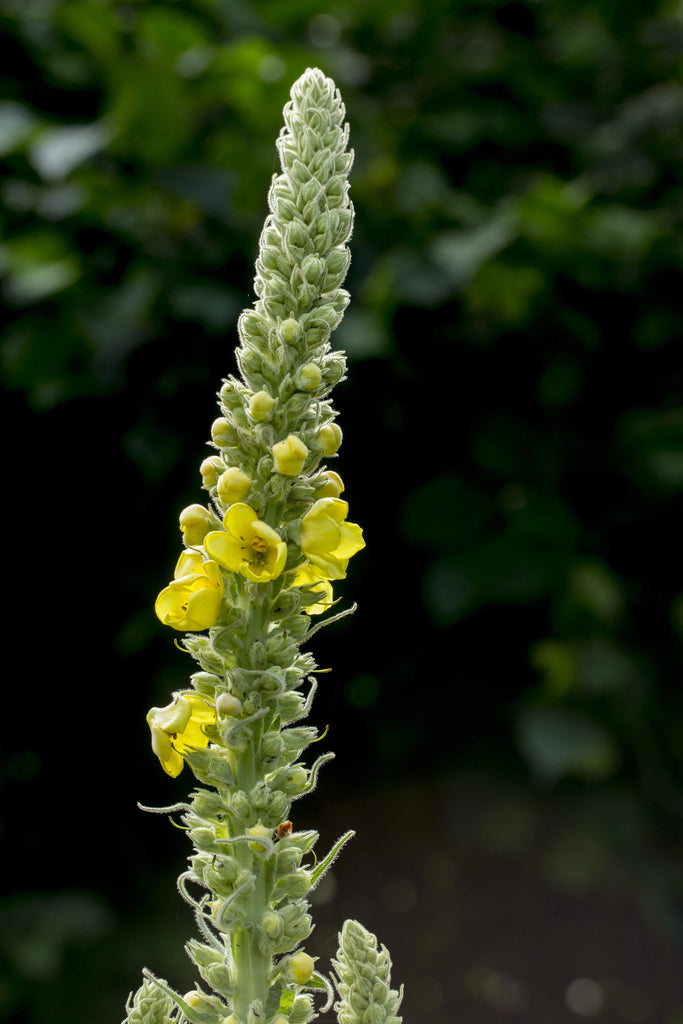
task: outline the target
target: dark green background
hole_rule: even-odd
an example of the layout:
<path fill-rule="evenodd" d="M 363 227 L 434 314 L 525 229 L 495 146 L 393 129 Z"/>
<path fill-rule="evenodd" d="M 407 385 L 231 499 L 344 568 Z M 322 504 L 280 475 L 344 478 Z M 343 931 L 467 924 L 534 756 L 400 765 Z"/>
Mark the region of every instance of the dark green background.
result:
<path fill-rule="evenodd" d="M 0 7 L 3 72 L 0 108 L 4 537 L 4 794 L 7 898 L 0 909 L 0 1019 L 44 1024 L 116 1022 L 143 963 L 186 989 L 192 979 L 181 949 L 194 924 L 173 889 L 188 849 L 182 833 L 135 807 L 180 799 L 190 778 L 166 779 L 151 753 L 143 715 L 184 683 L 191 668 L 151 611 L 178 555 L 177 512 L 201 496 L 199 473 L 221 377 L 233 371 L 236 315 L 253 300 L 253 267 L 288 86 L 308 65 L 323 68 L 344 92 L 356 157 L 351 190 L 357 214 L 348 284 L 354 300 L 335 339 L 350 355 L 349 379 L 335 393 L 346 437 L 337 467 L 368 543 L 339 592 L 359 613 L 315 637 L 311 647 L 325 668 L 313 717 L 338 755 L 314 796 L 295 808 L 297 825 L 320 825 L 326 843 L 351 826 L 360 830 L 319 910 L 313 952 L 327 958 L 344 915 L 360 916 L 394 950 L 397 980 L 407 981 L 406 1022 L 490 1024 L 505 1018 L 545 1024 L 577 1020 L 577 976 L 601 986 L 597 1020 L 675 1024 L 683 1018 L 683 783 L 682 594 L 683 376 L 679 335 L 683 303 L 683 16 L 677 3 L 361 0 L 328 7 L 308 0 L 148 0 L 4 0 Z"/>

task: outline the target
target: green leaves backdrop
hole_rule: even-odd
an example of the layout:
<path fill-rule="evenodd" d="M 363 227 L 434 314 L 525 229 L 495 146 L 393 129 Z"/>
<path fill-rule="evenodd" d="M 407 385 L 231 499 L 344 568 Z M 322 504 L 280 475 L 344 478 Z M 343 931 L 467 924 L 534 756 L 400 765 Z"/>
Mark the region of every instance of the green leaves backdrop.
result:
<path fill-rule="evenodd" d="M 345 438 L 339 465 L 369 545 L 346 588 L 360 612 L 320 635 L 320 662 L 334 667 L 319 706 L 337 756 L 312 810 L 338 832 L 364 817 L 367 782 L 397 804 L 383 826 L 388 857 L 410 837 L 406 876 L 420 864 L 442 894 L 467 842 L 491 855 L 492 878 L 534 864 L 521 905 L 541 886 L 599 901 L 616 876 L 662 943 L 655 968 L 618 961 L 615 970 L 644 971 L 645 1021 L 682 1011 L 683 992 L 666 959 L 681 936 L 683 763 L 681 492 L 683 488 L 683 394 L 679 336 L 683 250 L 683 18 L 678 5 L 532 0 L 345 2 L 3 0 L 0 27 L 5 59 L 0 106 L 2 325 L 0 359 L 5 390 L 6 545 L 21 552 L 6 588 L 13 610 L 5 621 L 9 674 L 5 773 L 6 834 L 16 868 L 0 918 L 7 966 L 0 992 L 0 1017 L 58 1024 L 83 1005 L 93 1023 L 116 1018 L 139 961 L 173 955 L 160 915 L 184 850 L 182 834 L 159 863 L 160 822 L 141 820 L 134 803 L 171 802 L 146 744 L 144 710 L 183 678 L 151 609 L 177 547 L 176 516 L 199 492 L 197 472 L 221 376 L 233 371 L 236 316 L 253 299 L 252 274 L 283 104 L 291 82 L 310 64 L 333 76 L 345 97 L 356 156 L 352 192 L 357 214 L 349 285 L 353 302 L 336 337 L 351 357 L 350 379 L 338 392 Z M 423 883 L 412 880 L 404 914 L 386 939 L 407 989 L 404 1015 L 429 1022 L 498 1019 L 501 990 L 521 1013 L 545 984 L 547 965 L 511 967 L 509 947 L 468 960 L 469 935 L 431 924 L 435 950 L 421 962 L 415 913 L 429 903 Z M 354 908 L 340 865 L 340 888 L 324 941 Z M 565 1018 L 574 953 L 563 947 L 568 973 L 555 979 Z M 347 886 L 371 881 L 373 868 L 358 855 Z M 383 937 L 381 906 L 363 919 Z"/>

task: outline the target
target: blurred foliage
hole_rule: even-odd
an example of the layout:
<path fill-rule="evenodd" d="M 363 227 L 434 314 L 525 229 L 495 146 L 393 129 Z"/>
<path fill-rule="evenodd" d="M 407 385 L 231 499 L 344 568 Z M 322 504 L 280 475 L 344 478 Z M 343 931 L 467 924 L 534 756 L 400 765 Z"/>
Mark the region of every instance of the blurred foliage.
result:
<path fill-rule="evenodd" d="M 369 547 L 346 592 L 359 595 L 360 615 L 321 635 L 320 662 L 335 665 L 319 714 L 337 722 L 333 742 L 355 786 L 378 752 L 377 778 L 482 770 L 605 804 L 569 856 L 560 836 L 552 862 L 561 876 L 578 872 L 583 849 L 590 864 L 626 856 L 642 883 L 643 901 L 674 932 L 682 933 L 683 577 L 679 525 L 683 490 L 683 371 L 678 346 L 683 268 L 683 8 L 673 0 L 626 6 L 616 0 L 353 0 L 323 8 L 311 0 L 5 0 L 0 8 L 0 365 L 5 389 L 8 478 L 38 489 L 43 649 L 64 665 L 79 693 L 91 669 L 116 712 L 114 751 L 136 715 L 183 681 L 148 607 L 174 558 L 175 514 L 199 495 L 197 467 L 212 416 L 219 377 L 231 371 L 237 312 L 252 299 L 251 274 L 288 86 L 309 64 L 330 73 L 344 92 L 356 153 L 352 195 L 358 212 L 349 282 L 354 301 L 338 333 L 352 360 L 349 384 L 338 392 L 346 439 L 341 468 Z M 73 788 L 81 769 L 77 741 L 64 747 L 63 733 L 93 742 L 87 701 L 58 702 L 49 716 L 14 740 L 5 775 L 10 807 L 21 815 L 57 764 L 54 784 Z M 120 786 L 131 806 L 152 777 L 143 724 L 125 746 L 137 750 L 103 760 L 103 777 L 83 780 L 75 799 L 86 809 L 104 785 L 121 820 L 132 812 L 114 795 Z M 22 840 L 20 886 L 82 884 L 68 863 L 48 871 L 41 859 L 41 830 L 31 821 Z M 156 869 L 151 826 L 138 846 L 116 839 L 110 854 L 133 887 L 136 874 Z M 45 964 L 55 963 L 57 944 L 70 944 L 82 915 L 84 940 L 106 927 L 80 903 L 68 929 L 44 940 Z M 25 572 L 17 582 L 20 631 L 39 614 L 34 579 Z M 41 701 L 52 701 L 55 669 L 39 665 Z M 614 824 L 624 800 L 637 811 L 627 834 Z M 15 494 L 5 538 L 23 537 Z M 30 633 L 13 647 L 24 679 Z M 121 696 L 121 679 L 131 680 L 130 707 Z M 34 1021 L 59 1019 L 34 1007 Z"/>

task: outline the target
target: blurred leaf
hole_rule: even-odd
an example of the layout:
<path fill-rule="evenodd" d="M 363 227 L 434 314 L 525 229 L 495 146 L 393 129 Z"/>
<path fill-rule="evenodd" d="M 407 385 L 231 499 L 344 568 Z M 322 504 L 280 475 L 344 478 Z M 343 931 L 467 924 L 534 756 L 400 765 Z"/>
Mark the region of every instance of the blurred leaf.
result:
<path fill-rule="evenodd" d="M 620 764 L 620 752 L 614 739 L 601 725 L 581 712 L 563 707 L 543 705 L 530 705 L 519 714 L 516 725 L 517 740 L 521 751 L 539 778 L 546 782 L 553 782 L 565 776 L 575 776 L 588 780 L 602 780 L 610 777 Z"/>
<path fill-rule="evenodd" d="M 72 285 L 80 276 L 81 268 L 75 254 L 68 252 L 66 245 L 59 234 L 43 231 L 18 237 L 0 245 L 0 274 L 5 274 L 4 289 L 7 299 L 14 304 L 26 304 L 44 299 Z"/>
<path fill-rule="evenodd" d="M 5 101 L 0 103 L 0 157 L 7 155 L 23 145 L 31 138 L 39 123 L 38 118 L 30 109 L 22 104 L 12 101 Z"/>
<path fill-rule="evenodd" d="M 626 470 L 641 487 L 647 488 L 654 485 L 663 493 L 678 493 L 683 487 L 683 408 L 674 408 L 665 410 L 636 410 L 625 413 L 617 425 L 617 439 L 624 457 Z"/>
<path fill-rule="evenodd" d="M 408 496 L 402 520 L 402 531 L 405 537 L 412 542 L 443 550 L 458 548 L 481 529 L 492 511 L 492 502 L 484 493 L 462 478 L 450 475 L 432 480 Z"/>
<path fill-rule="evenodd" d="M 63 179 L 68 176 L 75 168 L 106 147 L 112 138 L 111 128 L 103 121 L 90 124 L 48 128 L 44 129 L 30 146 L 28 158 L 43 179 L 50 181 Z"/>

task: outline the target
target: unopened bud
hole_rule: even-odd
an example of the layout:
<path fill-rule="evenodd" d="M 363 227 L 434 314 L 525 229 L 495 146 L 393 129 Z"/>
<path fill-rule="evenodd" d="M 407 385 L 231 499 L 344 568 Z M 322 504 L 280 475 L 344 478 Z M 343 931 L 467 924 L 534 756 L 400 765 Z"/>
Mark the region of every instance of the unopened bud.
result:
<path fill-rule="evenodd" d="M 213 423 L 211 427 L 211 436 L 214 443 L 219 447 L 224 447 L 235 444 L 237 439 L 234 427 L 223 417 L 219 417 Z"/>
<path fill-rule="evenodd" d="M 251 479 L 238 466 L 231 466 L 220 475 L 216 484 L 218 496 L 221 502 L 226 505 L 230 505 L 236 503 L 241 502 L 248 492 L 251 486 Z"/>
<path fill-rule="evenodd" d="M 266 839 L 270 840 L 272 830 L 262 825 L 258 824 L 254 826 L 246 829 L 246 834 L 257 839 Z M 250 842 L 249 846 L 257 855 L 269 852 L 269 844 L 265 844 L 260 842 Z"/>
<path fill-rule="evenodd" d="M 308 954 L 300 950 L 290 958 L 285 970 L 285 975 L 288 980 L 298 984 L 304 984 L 311 979 L 315 968 L 315 960 Z"/>
<path fill-rule="evenodd" d="M 272 939 L 278 939 L 284 930 L 284 926 L 280 915 L 274 911 L 267 911 L 262 918 L 262 925 L 267 936 Z"/>
<path fill-rule="evenodd" d="M 241 701 L 235 696 L 227 692 L 223 692 L 216 698 L 216 709 L 219 715 L 226 717 L 235 717 L 240 714 L 242 707 Z"/>
<path fill-rule="evenodd" d="M 338 424 L 334 423 L 329 423 L 321 427 L 317 433 L 316 438 L 317 443 L 323 450 L 324 455 L 328 457 L 334 455 L 339 450 L 342 440 L 342 431 Z"/>
<path fill-rule="evenodd" d="M 287 344 L 291 344 L 297 340 L 301 334 L 301 326 L 298 321 L 290 318 L 283 321 L 280 325 L 280 335 L 283 341 Z"/>
<path fill-rule="evenodd" d="M 254 419 L 261 422 L 265 421 L 269 419 L 270 413 L 275 403 L 275 399 L 267 392 L 262 390 L 254 394 L 251 398 L 249 404 L 249 412 Z"/>
<path fill-rule="evenodd" d="M 303 391 L 314 391 L 319 385 L 323 379 L 323 375 L 320 368 L 313 362 L 306 362 L 306 364 L 298 369 L 295 379 L 296 385 Z"/>
<path fill-rule="evenodd" d="M 217 456 L 211 456 L 202 461 L 200 467 L 200 471 L 204 487 L 209 490 L 216 486 L 219 474 L 224 470 L 224 462 Z"/>
<path fill-rule="evenodd" d="M 276 472 L 286 476 L 297 476 L 302 470 L 308 454 L 308 449 L 301 439 L 294 434 L 290 434 L 286 439 L 273 445 L 272 450 Z"/>
<path fill-rule="evenodd" d="M 324 475 L 324 481 L 316 490 L 316 498 L 329 497 L 338 498 L 344 490 L 344 486 L 342 478 L 335 471 L 327 470 Z"/>
<path fill-rule="evenodd" d="M 190 546 L 200 545 L 211 528 L 211 513 L 204 507 L 198 504 L 192 504 L 181 511 L 179 518 L 180 528 L 186 543 Z"/>

